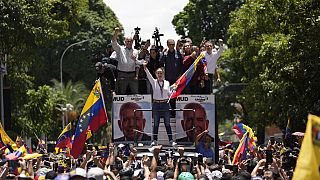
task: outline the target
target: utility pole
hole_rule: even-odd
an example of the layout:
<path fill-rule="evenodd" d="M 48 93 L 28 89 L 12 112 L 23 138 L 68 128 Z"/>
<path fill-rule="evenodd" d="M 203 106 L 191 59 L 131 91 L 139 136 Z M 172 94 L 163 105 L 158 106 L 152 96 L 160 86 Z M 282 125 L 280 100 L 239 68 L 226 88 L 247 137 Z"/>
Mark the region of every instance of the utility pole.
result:
<path fill-rule="evenodd" d="M 3 88 L 4 90 L 3 80 L 4 82 L 4 75 L 7 73 L 6 64 L 5 64 L 7 59 L 7 55 L 5 54 L 0 54 L 0 77 L 1 75 L 0 80 L 0 102 L 1 110 L 0 108 L 1 113 L 0 113 L 1 115 L 0 116 L 3 128 L 5 129 L 4 118 L 4 98 L 3 96 L 4 92 Z"/>

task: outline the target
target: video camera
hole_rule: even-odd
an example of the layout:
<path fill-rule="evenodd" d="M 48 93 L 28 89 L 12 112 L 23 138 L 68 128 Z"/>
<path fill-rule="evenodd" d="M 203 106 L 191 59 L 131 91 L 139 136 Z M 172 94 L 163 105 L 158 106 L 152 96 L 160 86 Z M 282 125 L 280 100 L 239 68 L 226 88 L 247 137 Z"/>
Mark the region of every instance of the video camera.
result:
<path fill-rule="evenodd" d="M 155 30 L 152 36 L 153 40 L 154 38 L 154 43 L 157 49 L 157 50 L 161 50 L 163 48 L 161 44 L 160 37 L 163 36 L 164 36 L 164 34 L 160 34 L 159 31 L 160 30 L 156 27 L 155 26 Z"/>
<path fill-rule="evenodd" d="M 140 44 L 141 40 L 141 39 L 139 35 L 140 34 L 139 30 L 140 32 L 141 28 L 137 27 L 135 29 L 134 27 L 135 33 L 133 37 L 134 43 L 135 41 L 134 49 L 135 49 L 139 50 L 141 47 L 141 42 Z"/>

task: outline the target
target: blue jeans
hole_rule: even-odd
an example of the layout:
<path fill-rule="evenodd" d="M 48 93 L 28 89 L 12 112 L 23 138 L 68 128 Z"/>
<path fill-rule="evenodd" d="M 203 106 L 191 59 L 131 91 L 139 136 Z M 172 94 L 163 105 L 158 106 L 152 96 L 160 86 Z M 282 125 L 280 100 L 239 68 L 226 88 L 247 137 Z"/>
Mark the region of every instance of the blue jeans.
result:
<path fill-rule="evenodd" d="M 165 102 L 163 103 L 153 103 L 153 108 L 152 106 L 153 112 L 154 123 L 153 130 L 153 140 L 158 140 L 158 132 L 160 120 L 160 117 L 163 116 L 165 125 L 166 131 L 168 135 L 169 140 L 170 142 L 173 138 L 172 137 L 172 132 L 170 124 L 170 113 L 169 108 L 170 110 L 170 104 Z M 163 110 L 161 111 L 156 111 L 158 110 Z"/>

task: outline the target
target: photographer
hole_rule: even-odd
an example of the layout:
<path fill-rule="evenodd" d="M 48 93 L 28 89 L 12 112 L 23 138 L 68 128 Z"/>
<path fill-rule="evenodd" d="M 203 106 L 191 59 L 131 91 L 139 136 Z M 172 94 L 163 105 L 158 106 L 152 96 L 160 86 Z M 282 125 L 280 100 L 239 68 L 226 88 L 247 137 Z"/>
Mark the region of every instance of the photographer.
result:
<path fill-rule="evenodd" d="M 97 80 L 98 78 L 102 79 L 104 77 L 110 84 L 110 88 L 111 92 L 113 92 L 115 91 L 115 87 L 116 77 L 115 75 L 117 62 L 115 59 L 111 58 L 105 57 L 103 53 L 99 52 L 95 54 L 94 53 L 92 60 L 94 63 L 95 61 L 95 67 L 97 74 Z"/>

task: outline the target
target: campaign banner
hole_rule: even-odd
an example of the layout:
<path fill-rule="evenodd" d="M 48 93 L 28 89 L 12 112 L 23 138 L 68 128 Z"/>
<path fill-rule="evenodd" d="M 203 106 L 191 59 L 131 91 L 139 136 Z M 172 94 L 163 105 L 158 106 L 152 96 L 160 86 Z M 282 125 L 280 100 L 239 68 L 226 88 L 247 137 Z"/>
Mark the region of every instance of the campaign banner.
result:
<path fill-rule="evenodd" d="M 113 142 L 118 142 L 135 141 L 135 137 L 138 142 L 145 141 L 151 141 L 152 123 L 152 111 L 139 111 L 139 109 L 144 109 L 148 110 L 152 109 L 152 105 L 151 100 L 152 100 L 151 95 L 117 95 L 113 97 L 112 117 L 113 121 L 112 123 L 113 135 Z M 134 110 L 135 112 L 135 118 L 134 116 Z M 134 120 L 136 117 L 136 123 Z"/>
<path fill-rule="evenodd" d="M 215 100 L 214 95 L 181 95 L 176 98 L 176 109 L 194 109 L 194 111 L 176 111 L 176 141 L 181 143 L 194 142 L 196 136 L 207 129 L 208 129 L 209 133 L 208 133 L 211 137 L 215 137 Z M 193 118 L 195 120 L 193 123 Z"/>

